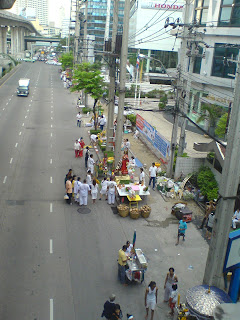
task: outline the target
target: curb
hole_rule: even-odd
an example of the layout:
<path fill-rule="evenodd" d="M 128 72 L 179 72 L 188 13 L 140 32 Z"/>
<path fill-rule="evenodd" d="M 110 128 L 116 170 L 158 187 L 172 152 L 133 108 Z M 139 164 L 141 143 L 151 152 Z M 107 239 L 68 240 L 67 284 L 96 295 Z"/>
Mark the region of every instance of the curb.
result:
<path fill-rule="evenodd" d="M 11 71 L 6 74 L 1 78 L 0 79 L 0 86 L 1 86 L 15 73 L 16 73 L 21 64 L 18 64 L 18 65 L 14 67 Z"/>

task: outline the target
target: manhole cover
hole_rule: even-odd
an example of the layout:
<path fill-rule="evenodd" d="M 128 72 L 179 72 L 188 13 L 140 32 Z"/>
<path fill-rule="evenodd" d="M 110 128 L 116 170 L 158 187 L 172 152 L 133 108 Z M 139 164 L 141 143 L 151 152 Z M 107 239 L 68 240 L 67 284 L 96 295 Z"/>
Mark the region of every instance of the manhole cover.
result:
<path fill-rule="evenodd" d="M 91 212 L 92 211 L 88 208 L 86 207 L 82 207 L 77 210 L 77 211 L 82 214 L 87 214 Z"/>
<path fill-rule="evenodd" d="M 6 200 L 7 205 L 11 206 L 20 205 L 24 205 L 24 202 L 26 201 L 22 200 Z"/>

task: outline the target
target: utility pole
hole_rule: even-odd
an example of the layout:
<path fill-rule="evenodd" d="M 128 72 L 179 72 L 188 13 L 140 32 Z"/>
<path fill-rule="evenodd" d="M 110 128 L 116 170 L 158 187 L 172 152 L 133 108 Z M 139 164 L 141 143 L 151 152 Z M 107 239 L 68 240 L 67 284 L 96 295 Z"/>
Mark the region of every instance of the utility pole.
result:
<path fill-rule="evenodd" d="M 108 151 L 111 149 L 111 142 L 113 142 L 114 137 L 114 130 L 113 126 L 114 120 L 115 96 L 115 85 L 116 63 L 116 57 L 114 56 L 115 52 L 116 43 L 116 39 L 118 23 L 118 22 L 119 0 L 114 0 L 113 18 L 112 35 L 111 50 L 110 63 L 109 78 L 110 76 L 109 95 L 108 115 L 107 128 L 107 143 L 106 147 Z"/>
<path fill-rule="evenodd" d="M 168 175 L 171 179 L 173 175 L 173 168 L 175 152 L 177 140 L 178 127 L 179 117 L 179 103 L 178 99 L 179 95 L 178 88 L 176 88 L 176 100 L 174 110 L 174 119 L 172 131 L 171 142 L 171 148 L 170 152 L 171 152 L 170 156 L 170 160 L 168 164 L 167 171 L 167 177 Z M 179 78 L 180 76 L 180 69 L 179 71 Z"/>
<path fill-rule="evenodd" d="M 184 21 L 183 34 L 180 53 L 181 51 L 180 64 L 180 68 L 182 72 L 182 75 L 179 82 L 180 82 L 179 85 L 182 89 L 184 86 L 184 75 L 183 73 L 184 71 L 188 73 L 192 74 L 193 70 L 193 61 L 192 56 L 193 50 L 191 50 L 191 54 L 189 60 L 189 66 L 188 70 L 185 70 L 186 65 L 185 65 L 187 44 L 189 36 L 189 32 L 191 32 L 188 28 L 189 23 L 190 7 L 191 0 L 186 0 L 186 2 L 184 14 Z M 182 93 L 180 96 L 180 107 L 179 105 L 180 110 L 184 112 L 186 115 L 187 111 L 187 107 L 190 101 L 190 95 L 191 81 L 189 77 L 187 77 L 186 91 L 186 95 Z M 185 144 L 186 132 L 185 132 L 187 124 L 187 120 L 186 118 L 182 118 L 181 129 L 179 144 L 178 155 L 182 155 L 184 151 L 185 147 Z"/>
<path fill-rule="evenodd" d="M 123 27 L 122 46 L 121 50 L 120 73 L 120 77 L 119 100 L 118 110 L 117 125 L 116 135 L 115 154 L 115 163 L 117 164 L 119 161 L 121 157 L 121 147 L 123 131 L 123 118 L 125 94 L 126 71 L 127 58 L 128 54 L 128 45 L 129 27 L 130 5 L 130 0 L 125 0 L 124 14 Z"/>
<path fill-rule="evenodd" d="M 76 9 L 75 7 L 76 12 L 75 23 L 75 27 L 74 50 L 74 65 L 76 65 L 79 61 L 78 62 L 79 47 L 80 29 L 80 19 L 79 15 L 80 11 L 80 0 L 76 0 Z M 72 22 L 71 18 L 70 20 L 70 24 Z"/>
<path fill-rule="evenodd" d="M 83 45 L 83 62 L 88 62 L 88 51 L 87 44 L 88 46 L 87 35 L 87 28 L 88 10 L 88 0 L 83 1 L 85 2 L 84 20 L 84 28 Z M 88 97 L 87 93 L 84 93 L 85 99 L 85 105 L 87 108 L 88 102 Z"/>
<path fill-rule="evenodd" d="M 231 113 L 231 116 L 225 156 L 220 187 L 219 189 L 220 199 L 217 206 L 211 241 L 208 254 L 203 282 L 204 284 L 217 286 L 219 288 L 223 288 L 223 268 L 228 241 L 233 212 L 239 183 L 240 171 L 240 164 L 239 160 L 240 148 L 240 84 L 240 56 L 238 56 L 238 61 L 231 61 L 233 62 L 237 62 L 237 69 L 235 79 L 235 85 L 233 105 Z"/>

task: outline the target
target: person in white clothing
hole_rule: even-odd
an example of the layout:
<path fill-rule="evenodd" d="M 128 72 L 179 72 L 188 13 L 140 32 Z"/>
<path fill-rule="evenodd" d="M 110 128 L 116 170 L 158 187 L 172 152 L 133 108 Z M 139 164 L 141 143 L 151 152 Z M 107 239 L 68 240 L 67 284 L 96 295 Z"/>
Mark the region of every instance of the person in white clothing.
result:
<path fill-rule="evenodd" d="M 208 218 L 207 225 L 206 237 L 209 241 L 211 238 L 211 236 L 214 222 L 215 218 L 215 212 L 212 212 L 209 216 Z"/>
<path fill-rule="evenodd" d="M 74 144 L 75 156 L 75 158 L 79 157 L 80 144 L 78 140 L 76 140 Z"/>
<path fill-rule="evenodd" d="M 134 169 L 136 165 L 136 161 L 134 156 L 132 156 L 129 162 L 128 167 L 132 169 Z"/>
<path fill-rule="evenodd" d="M 153 190 L 155 190 L 155 184 L 156 180 L 157 168 L 155 165 L 155 163 L 152 163 L 152 165 L 149 169 L 149 175 L 150 179 L 149 182 L 149 186 L 151 186 L 151 181 L 153 181 Z"/>
<path fill-rule="evenodd" d="M 145 184 L 145 176 L 144 169 L 142 168 L 140 168 L 140 175 L 139 180 L 140 184 L 146 185 Z"/>
<path fill-rule="evenodd" d="M 126 252 L 125 252 L 127 256 L 131 256 L 132 252 L 133 246 L 130 242 L 131 241 L 127 241 L 126 244 L 127 248 Z"/>
<path fill-rule="evenodd" d="M 86 179 L 84 179 L 83 183 L 80 184 L 79 189 L 79 204 L 82 205 L 80 206 L 85 205 L 86 207 L 88 198 L 88 193 L 90 190 L 90 189 L 87 183 L 86 184 Z"/>
<path fill-rule="evenodd" d="M 74 198 L 75 202 L 77 202 L 79 197 L 79 194 L 78 196 L 79 192 L 79 187 L 81 182 L 80 181 L 80 177 L 78 177 L 76 181 L 74 183 Z"/>
<path fill-rule="evenodd" d="M 110 205 L 115 203 L 115 199 L 116 187 L 117 185 L 115 181 L 114 182 L 112 177 L 111 177 L 109 182 L 108 183 L 108 204 L 110 204 Z"/>
<path fill-rule="evenodd" d="M 105 199 L 106 201 L 108 196 L 107 194 L 108 182 L 106 177 L 105 176 L 103 181 L 102 179 L 101 186 L 102 187 L 100 192 L 100 196 L 99 200 L 101 200 L 102 195 L 105 195 L 106 198 Z"/>
<path fill-rule="evenodd" d="M 91 143 L 93 146 L 97 146 L 96 145 L 98 141 L 98 136 L 94 134 L 93 133 L 90 137 L 91 141 Z"/>
<path fill-rule="evenodd" d="M 177 288 L 178 288 L 177 284 L 173 284 L 172 286 L 172 290 L 169 300 L 169 305 L 171 310 L 170 315 L 172 315 L 173 317 L 174 313 L 174 309 L 177 302 L 178 294 Z"/>
<path fill-rule="evenodd" d="M 150 320 L 153 320 L 154 313 L 155 307 L 157 303 L 157 299 L 158 289 L 156 286 L 156 282 L 152 281 L 151 281 L 147 289 L 146 288 L 145 296 L 145 300 L 146 314 L 145 319 L 148 319 L 149 307 L 151 310 L 151 316 Z"/>
<path fill-rule="evenodd" d="M 82 117 L 82 116 L 80 112 L 79 112 L 76 117 L 77 119 L 77 126 L 80 127 L 81 127 L 81 123 L 82 119 L 81 121 Z"/>
<path fill-rule="evenodd" d="M 89 169 L 87 173 L 86 181 L 90 188 L 91 188 L 92 183 L 92 179 L 91 172 Z"/>
<path fill-rule="evenodd" d="M 125 144 L 125 148 L 128 152 L 130 148 L 130 143 L 128 139 L 126 139 Z"/>
<path fill-rule="evenodd" d="M 98 184 L 97 184 L 95 179 L 94 178 L 92 184 L 91 188 L 91 192 L 93 203 L 95 203 L 97 198 L 98 192 Z"/>
<path fill-rule="evenodd" d="M 103 116 L 102 116 L 99 121 L 99 125 L 101 130 L 103 130 L 105 124 L 105 120 Z"/>
<path fill-rule="evenodd" d="M 88 170 L 92 171 L 91 172 L 92 175 L 94 172 L 94 166 L 95 162 L 93 158 L 93 157 L 92 153 L 88 159 Z"/>
<path fill-rule="evenodd" d="M 236 229 L 236 223 L 239 222 L 240 224 L 240 209 L 238 208 L 235 212 L 233 216 L 232 223 L 233 230 L 234 229 Z"/>

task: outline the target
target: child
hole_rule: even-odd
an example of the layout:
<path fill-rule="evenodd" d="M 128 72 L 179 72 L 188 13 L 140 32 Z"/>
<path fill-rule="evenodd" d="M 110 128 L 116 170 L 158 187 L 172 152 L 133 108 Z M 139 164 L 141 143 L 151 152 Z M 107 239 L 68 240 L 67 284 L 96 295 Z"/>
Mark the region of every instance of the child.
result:
<path fill-rule="evenodd" d="M 140 175 L 139 179 L 140 183 L 141 184 L 145 185 L 145 174 L 143 168 L 140 168 Z"/>
<path fill-rule="evenodd" d="M 101 200 L 101 196 L 104 195 L 105 195 L 105 200 L 107 200 L 107 192 L 108 182 L 106 177 L 105 176 L 101 183 L 102 188 L 100 192 L 100 196 L 99 200 Z"/>
<path fill-rule="evenodd" d="M 215 212 L 213 212 L 208 216 L 207 227 L 206 237 L 209 241 L 211 238 L 212 230 L 214 222 L 215 216 Z"/>
<path fill-rule="evenodd" d="M 74 187 L 75 183 L 77 180 L 77 179 L 76 175 L 73 175 L 72 186 L 72 191 L 73 189 L 72 196 L 73 200 L 74 198 Z"/>
<path fill-rule="evenodd" d="M 93 182 L 91 188 L 91 193 L 93 202 L 94 204 L 97 198 L 98 190 L 98 186 L 95 179 L 93 179 Z"/>
<path fill-rule="evenodd" d="M 88 170 L 87 174 L 86 181 L 90 188 L 91 190 L 92 181 L 91 170 Z"/>
<path fill-rule="evenodd" d="M 174 314 L 174 310 L 177 300 L 178 294 L 177 287 L 178 289 L 177 284 L 173 284 L 172 286 L 172 290 L 169 300 L 169 304 L 171 311 L 169 314 L 173 316 Z"/>

